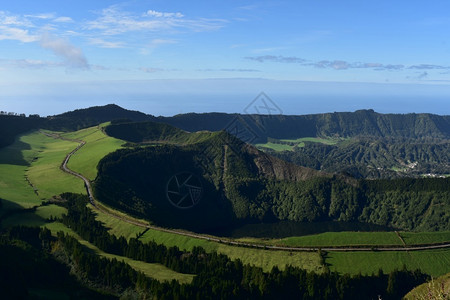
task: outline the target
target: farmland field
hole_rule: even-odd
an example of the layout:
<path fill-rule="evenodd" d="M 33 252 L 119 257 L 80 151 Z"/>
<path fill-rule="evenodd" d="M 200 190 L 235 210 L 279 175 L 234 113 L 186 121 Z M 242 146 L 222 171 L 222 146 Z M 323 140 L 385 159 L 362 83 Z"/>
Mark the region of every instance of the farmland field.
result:
<path fill-rule="evenodd" d="M 410 270 L 419 269 L 433 276 L 439 276 L 450 272 L 450 250 L 446 249 L 444 250 L 432 250 L 401 252 L 329 252 L 325 261 L 329 264 L 330 270 L 342 273 L 357 274 L 361 272 L 363 274 L 376 274 L 380 268 L 386 273 L 400 268 L 404 265 Z"/>

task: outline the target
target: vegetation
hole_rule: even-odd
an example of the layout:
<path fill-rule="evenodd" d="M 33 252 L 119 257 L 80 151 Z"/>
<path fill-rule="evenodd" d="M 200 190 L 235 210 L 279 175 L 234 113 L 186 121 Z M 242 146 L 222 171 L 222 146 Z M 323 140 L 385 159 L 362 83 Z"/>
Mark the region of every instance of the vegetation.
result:
<path fill-rule="evenodd" d="M 102 158 L 109 153 L 121 148 L 124 143 L 124 141 L 113 138 L 106 135 L 102 132 L 102 128 L 107 124 L 105 124 L 77 131 L 73 133 L 67 133 L 62 135 L 63 138 L 66 138 L 85 141 L 87 143 L 73 155 L 68 163 L 68 167 L 72 170 L 81 174 L 91 180 L 94 180 L 97 174 L 97 165 L 101 158 Z"/>
<path fill-rule="evenodd" d="M 320 234 L 297 237 L 291 237 L 279 240 L 277 243 L 282 245 L 293 246 L 347 246 L 352 245 L 356 246 L 397 245 L 402 245 L 401 241 L 395 232 L 328 232 Z"/>
<path fill-rule="evenodd" d="M 450 250 L 444 249 L 442 250 L 430 250 L 405 252 L 373 251 L 375 252 L 328 252 L 325 261 L 329 266 L 330 270 L 338 272 L 342 274 L 370 274 L 375 273 L 380 269 L 387 273 L 392 271 L 399 266 L 405 265 L 409 269 L 419 269 L 425 273 L 435 276 L 439 276 L 450 272 Z"/>
<path fill-rule="evenodd" d="M 437 299 L 441 300 L 448 299 L 450 295 L 450 273 L 434 279 L 426 283 L 424 283 L 415 288 L 404 297 L 404 299 L 409 300 L 418 300 L 433 299 Z"/>
<path fill-rule="evenodd" d="M 278 141 L 278 143 L 270 142 L 273 146 L 260 148 L 265 151 L 284 160 L 303 166 L 334 173 L 346 173 L 359 178 L 395 178 L 402 177 L 443 176 L 449 172 L 450 168 L 450 143 L 448 139 L 436 139 L 426 138 L 418 139 L 367 137 L 358 137 L 348 140 L 344 140 L 336 144 L 305 141 L 300 144 Z M 289 153 L 281 147 L 293 147 Z"/>
<path fill-rule="evenodd" d="M 181 252 L 177 247 L 169 248 L 153 243 L 143 244 L 135 239 L 130 239 L 129 243 L 123 238 L 117 239 L 113 236 L 109 235 L 86 206 L 87 199 L 81 195 L 64 194 L 64 198 L 68 199 L 68 214 L 62 220 L 80 234 L 84 235 L 96 245 L 111 252 L 135 257 L 143 261 L 158 260 L 176 270 L 189 271 L 196 274 L 191 284 L 180 290 L 180 286 L 172 282 L 170 289 L 165 289 L 166 293 L 175 294 L 185 298 L 200 297 L 206 299 L 237 297 L 250 298 L 256 298 L 293 297 L 301 297 L 307 299 L 348 299 L 372 297 L 378 293 L 388 299 L 396 299 L 404 294 L 413 286 L 424 281 L 427 277 L 417 271 L 393 271 L 387 276 L 379 272 L 377 276 L 340 277 L 335 273 L 324 273 L 319 275 L 288 266 L 282 271 L 275 267 L 268 273 L 264 273 L 260 268 L 244 265 L 239 260 L 231 261 L 225 256 L 206 252 L 201 248 L 196 247 L 189 253 Z M 113 268 L 108 266 L 109 262 L 88 255 L 79 250 L 75 239 L 61 233 L 57 236 L 71 255 L 73 260 L 93 281 L 96 276 L 101 276 L 103 285 L 117 284 L 121 290 L 142 284 L 143 279 L 137 280 L 137 275 L 114 259 L 111 264 L 119 264 Z M 155 283 L 151 282 L 144 285 L 151 290 L 155 289 Z M 107 272 L 115 269 L 114 273 Z M 78 222 L 81 218 L 85 222 Z M 127 277 L 122 276 L 129 273 Z"/>
<path fill-rule="evenodd" d="M 96 198 L 110 206 L 167 227 L 179 227 L 195 230 L 211 231 L 220 226 L 225 227 L 237 222 L 289 220 L 298 222 L 327 221 L 356 221 L 392 227 L 405 230 L 433 231 L 450 229 L 449 192 L 449 178 L 433 179 L 428 178 L 414 179 L 380 180 L 375 181 L 363 180 L 357 181 L 345 176 L 331 176 L 291 165 L 266 156 L 252 147 L 244 144 L 224 132 L 219 132 L 200 142 L 182 146 L 162 145 L 155 147 L 124 149 L 110 154 L 101 160 L 98 167 L 99 173 L 94 185 Z M 204 194 L 201 202 L 187 212 L 174 207 L 167 201 L 165 188 L 171 177 L 182 171 L 189 171 L 202 180 Z"/>

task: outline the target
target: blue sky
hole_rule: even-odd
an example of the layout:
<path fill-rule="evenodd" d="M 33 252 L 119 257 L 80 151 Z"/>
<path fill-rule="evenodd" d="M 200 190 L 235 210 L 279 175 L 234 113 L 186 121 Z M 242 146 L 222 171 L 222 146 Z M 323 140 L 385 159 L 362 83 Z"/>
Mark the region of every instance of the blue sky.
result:
<path fill-rule="evenodd" d="M 383 112 L 426 112 L 450 114 L 447 102 L 450 96 L 450 3 L 446 1 L 291 1 L 153 1 L 141 0 L 119 2 L 102 0 L 92 1 L 16 1 L 5 1 L 0 7 L 0 110 L 30 113 L 55 114 L 71 109 L 114 102 L 128 108 L 141 110 L 156 115 L 195 111 L 216 111 L 239 112 L 261 92 L 265 92 L 288 113 L 295 114 L 370 108 Z"/>

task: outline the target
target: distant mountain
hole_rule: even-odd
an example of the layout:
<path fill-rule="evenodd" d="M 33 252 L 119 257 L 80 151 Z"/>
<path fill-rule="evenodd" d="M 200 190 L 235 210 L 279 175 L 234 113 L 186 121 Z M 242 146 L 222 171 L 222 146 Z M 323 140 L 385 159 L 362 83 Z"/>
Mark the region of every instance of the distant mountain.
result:
<path fill-rule="evenodd" d="M 189 131 L 209 130 L 214 131 L 225 129 L 233 131 L 237 124 L 242 131 L 250 131 L 244 134 L 253 136 L 251 142 L 266 142 L 267 138 L 286 139 L 292 139 L 304 137 L 318 137 L 322 136 L 331 137 L 358 137 L 362 136 L 369 137 L 434 138 L 443 138 L 450 139 L 450 116 L 444 116 L 429 114 L 383 114 L 377 113 L 372 110 L 359 110 L 354 112 L 340 112 L 297 116 L 283 115 L 248 115 L 213 113 L 196 114 L 194 113 L 178 115 L 171 117 L 158 117 L 158 121 L 170 124 L 179 128 Z"/>
<path fill-rule="evenodd" d="M 285 220 L 298 221 L 356 221 L 411 230 L 450 230 L 449 193 L 448 186 L 450 179 L 358 180 L 342 175 L 338 176 L 294 165 L 273 157 L 240 140 L 224 131 L 189 133 L 152 122 L 141 123 L 112 125 L 106 132 L 119 133 L 126 140 L 145 143 L 112 153 L 103 158 L 98 166 L 99 173 L 94 183 L 95 194 L 98 199 L 113 207 L 167 227 L 179 227 L 194 230 L 207 230 L 239 223 Z M 194 203 L 195 196 L 201 194 L 199 202 L 191 208 L 179 208 L 177 204 Z M 175 203 L 170 203 L 171 196 L 178 197 Z M 196 183 L 189 183 L 190 178 L 197 178 Z M 127 130 L 131 139 L 126 135 Z"/>
<path fill-rule="evenodd" d="M 140 121 L 151 120 L 155 117 L 136 111 L 128 110 L 114 104 L 109 104 L 104 106 L 97 106 L 84 109 L 79 109 L 61 114 L 48 117 L 46 127 L 61 130 L 76 130 L 97 125 L 101 123 L 120 119 L 137 122 Z"/>

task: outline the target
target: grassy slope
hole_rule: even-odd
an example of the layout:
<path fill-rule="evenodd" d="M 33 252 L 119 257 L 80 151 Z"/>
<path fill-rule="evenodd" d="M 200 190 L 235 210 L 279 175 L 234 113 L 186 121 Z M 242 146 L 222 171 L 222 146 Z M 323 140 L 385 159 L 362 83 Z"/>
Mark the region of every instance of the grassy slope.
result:
<path fill-rule="evenodd" d="M 71 235 L 78 239 L 80 243 L 92 250 L 99 255 L 111 259 L 115 258 L 118 260 L 124 261 L 136 270 L 142 272 L 148 276 L 161 281 L 170 281 L 174 279 L 182 283 L 190 283 L 195 275 L 188 274 L 184 274 L 176 272 L 160 264 L 154 263 L 146 263 L 141 261 L 137 261 L 129 258 L 111 254 L 106 253 L 99 249 L 95 246 L 88 242 L 82 239 L 74 232 L 61 223 L 55 222 L 46 224 L 44 226 L 51 230 L 54 235 L 57 231 L 62 231 Z"/>
<path fill-rule="evenodd" d="M 61 136 L 72 139 L 80 139 L 85 141 L 86 145 L 84 146 L 72 156 L 68 164 L 69 168 L 77 172 L 82 174 L 91 180 L 94 180 L 97 174 L 97 166 L 99 161 L 108 154 L 120 148 L 124 141 L 107 136 L 99 129 L 107 124 L 103 124 L 98 127 L 93 127 L 81 130 L 73 133 L 64 134 Z"/>
<path fill-rule="evenodd" d="M 41 147 L 37 145 L 29 145 L 30 141 L 34 139 L 37 133 L 30 133 L 16 139 L 15 143 L 5 148 L 0 149 L 0 198 L 8 201 L 3 201 L 3 210 L 7 210 L 11 209 L 15 206 L 24 208 L 28 208 L 40 204 L 41 202 L 38 196 L 34 193 L 33 189 L 28 183 L 25 178 L 25 173 L 33 158 L 37 156 Z"/>
<path fill-rule="evenodd" d="M 32 162 L 26 174 L 35 187 L 38 188 L 39 198 L 44 199 L 48 199 L 55 195 L 58 195 L 64 192 L 85 193 L 83 182 L 77 178 L 64 172 L 59 168 L 67 153 L 73 150 L 78 144 L 74 142 L 60 140 L 48 137 L 40 133 L 36 133 L 29 137 L 29 142 L 32 147 L 40 147 L 41 151 L 38 155 L 38 159 L 36 161 Z"/>
<path fill-rule="evenodd" d="M 450 242 L 450 232 L 422 232 L 418 233 L 408 232 L 400 232 L 400 234 L 404 240 L 406 244 L 426 244 L 435 243 L 446 242 Z"/>

